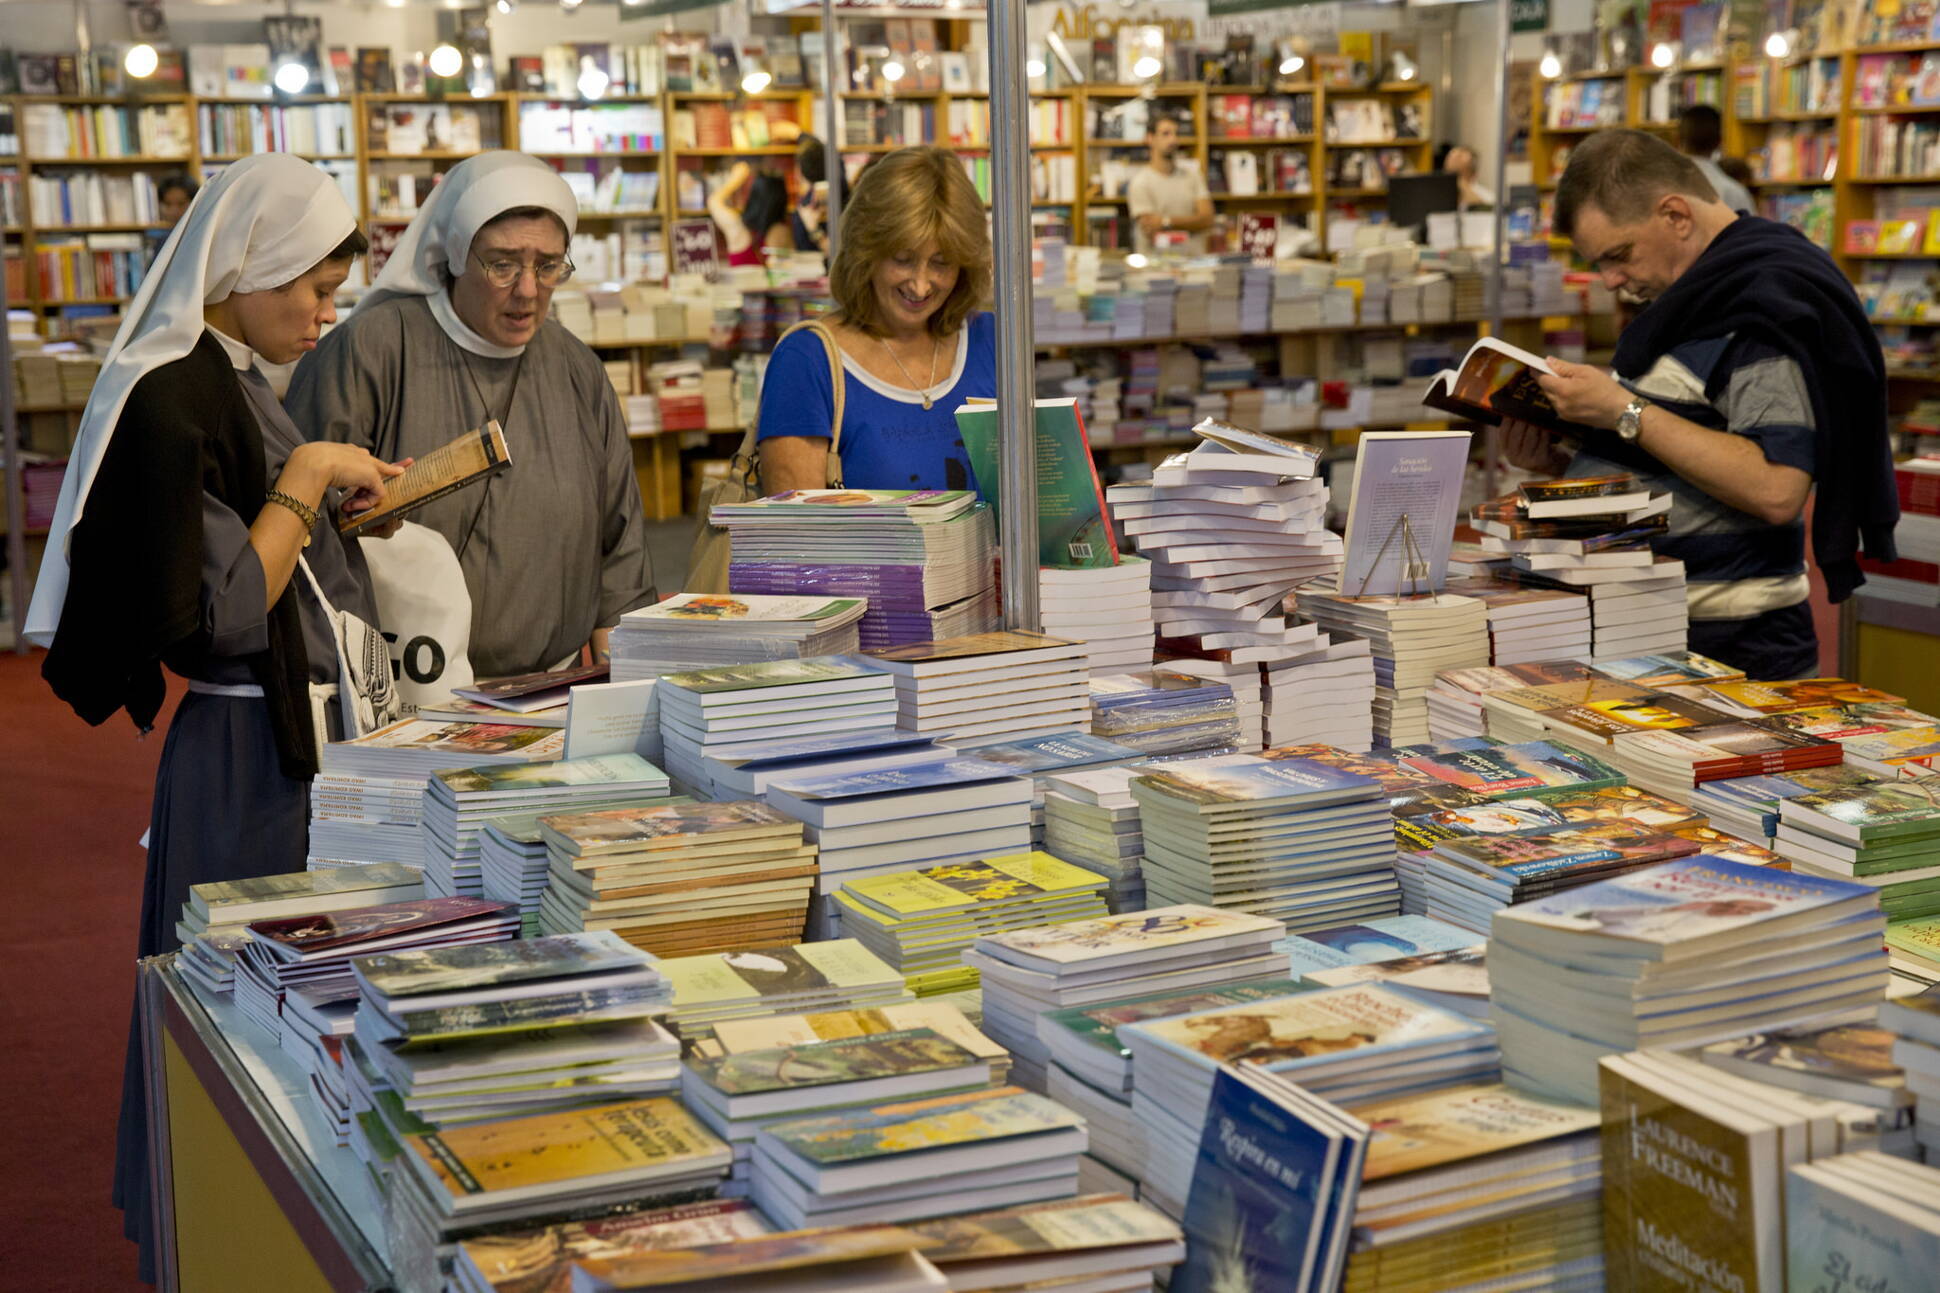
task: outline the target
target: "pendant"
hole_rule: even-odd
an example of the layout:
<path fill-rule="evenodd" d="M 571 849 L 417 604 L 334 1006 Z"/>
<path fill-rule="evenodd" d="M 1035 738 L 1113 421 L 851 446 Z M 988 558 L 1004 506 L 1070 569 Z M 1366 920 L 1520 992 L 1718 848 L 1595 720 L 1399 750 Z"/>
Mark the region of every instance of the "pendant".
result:
<path fill-rule="evenodd" d="M 931 409 L 932 405 L 932 400 L 929 394 L 925 393 L 922 396 L 922 406 L 926 411 Z"/>

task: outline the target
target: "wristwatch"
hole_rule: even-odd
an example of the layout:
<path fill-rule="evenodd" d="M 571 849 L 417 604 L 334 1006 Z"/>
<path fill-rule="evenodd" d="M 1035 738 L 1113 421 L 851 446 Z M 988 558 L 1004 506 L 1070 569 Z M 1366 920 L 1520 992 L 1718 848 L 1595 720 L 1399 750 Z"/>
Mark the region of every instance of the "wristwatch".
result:
<path fill-rule="evenodd" d="M 1649 402 L 1640 397 L 1633 397 L 1620 413 L 1615 430 L 1622 440 L 1634 442 L 1638 439 L 1641 429 L 1641 415 L 1645 408 L 1649 407 Z"/>

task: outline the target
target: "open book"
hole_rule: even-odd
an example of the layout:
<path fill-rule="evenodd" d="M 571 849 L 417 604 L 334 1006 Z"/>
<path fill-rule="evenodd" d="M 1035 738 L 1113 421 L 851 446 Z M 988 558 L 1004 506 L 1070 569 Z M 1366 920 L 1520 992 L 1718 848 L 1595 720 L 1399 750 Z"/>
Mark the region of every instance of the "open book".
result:
<path fill-rule="evenodd" d="M 1468 351 L 1457 369 L 1440 371 L 1432 378 L 1422 403 L 1491 426 L 1511 417 L 1554 431 L 1577 435 L 1592 435 L 1594 430 L 1561 418 L 1536 378 L 1554 373 L 1543 358 L 1501 340 L 1487 337 L 1478 340 Z"/>
<path fill-rule="evenodd" d="M 440 497 L 484 479 L 510 466 L 509 453 L 499 422 L 489 419 L 485 424 L 416 459 L 404 473 L 386 482 L 384 499 L 374 507 L 339 522 L 340 533 L 353 536 L 364 529 L 403 516 Z"/>

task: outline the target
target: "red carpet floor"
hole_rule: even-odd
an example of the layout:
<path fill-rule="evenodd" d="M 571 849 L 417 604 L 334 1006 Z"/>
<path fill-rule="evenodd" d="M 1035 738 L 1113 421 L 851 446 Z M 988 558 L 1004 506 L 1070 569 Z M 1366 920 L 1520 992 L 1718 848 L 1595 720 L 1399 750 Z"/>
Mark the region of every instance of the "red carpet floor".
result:
<path fill-rule="evenodd" d="M 132 961 L 145 855 L 136 843 L 145 829 L 163 728 L 142 741 L 124 715 L 91 729 L 51 695 L 38 673 L 42 655 L 0 654 L 0 852 L 8 894 L 0 912 L 0 1086 L 8 1125 L 0 1144 L 0 1231 L 7 1235 L 0 1288 L 108 1293 L 146 1289 L 136 1278 L 135 1247 L 122 1238 L 120 1214 L 109 1203 L 116 1120 L 133 983 Z"/>

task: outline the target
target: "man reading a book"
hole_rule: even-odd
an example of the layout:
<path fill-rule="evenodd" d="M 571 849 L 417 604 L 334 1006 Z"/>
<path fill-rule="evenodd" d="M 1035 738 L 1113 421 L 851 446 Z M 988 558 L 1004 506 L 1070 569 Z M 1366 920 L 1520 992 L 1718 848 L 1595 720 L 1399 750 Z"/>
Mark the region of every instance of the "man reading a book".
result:
<path fill-rule="evenodd" d="M 1898 509 L 1887 430 L 1883 362 L 1877 339 L 1845 276 L 1827 254 L 1789 226 L 1731 210 L 1692 160 L 1646 132 L 1609 129 L 1577 147 L 1556 192 L 1555 225 L 1614 293 L 1643 307 L 1618 340 L 1614 372 L 1552 358 L 1540 383 L 1561 418 L 1585 430 L 1579 441 L 1521 422 L 1504 422 L 1502 447 L 1512 464 L 1550 476 L 1589 476 L 1631 472 L 1642 486 L 1674 496 L 1667 533 L 1652 542 L 1658 553 L 1682 560 L 1687 568 L 1691 648 L 1767 680 L 1815 673 L 1818 649 L 1809 607 L 1803 512 L 1816 488 L 1810 537 L 1832 601 L 1844 600 L 1862 580 L 1857 555 L 1891 560 Z"/>
<path fill-rule="evenodd" d="M 342 441 L 418 459 L 493 419 L 501 425 L 509 468 L 429 502 L 409 516 L 445 536 L 457 556 L 471 600 L 470 664 L 481 678 L 527 673 L 558 666 L 592 641 L 597 652 L 622 613 L 655 600 L 643 510 L 622 408 L 598 356 L 548 315 L 553 291 L 573 274 L 568 251 L 578 212 L 571 190 L 548 165 L 523 153 L 492 150 L 467 159 L 447 172 L 348 321 L 324 336 L 293 376 L 286 403 L 297 424 L 313 439 Z"/>

